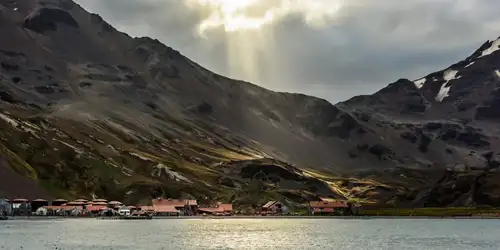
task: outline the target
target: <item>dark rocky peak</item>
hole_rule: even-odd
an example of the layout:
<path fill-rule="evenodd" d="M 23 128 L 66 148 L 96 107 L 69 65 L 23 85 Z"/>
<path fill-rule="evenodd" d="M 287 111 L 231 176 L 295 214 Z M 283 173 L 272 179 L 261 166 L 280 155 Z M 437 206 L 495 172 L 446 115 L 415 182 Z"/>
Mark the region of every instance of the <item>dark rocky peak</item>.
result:
<path fill-rule="evenodd" d="M 418 89 L 415 83 L 407 79 L 400 79 L 372 95 L 355 97 L 341 104 L 351 107 L 361 108 L 379 112 L 382 112 L 390 114 L 421 114 L 425 112 L 430 105 L 430 104 Z"/>
<path fill-rule="evenodd" d="M 499 36 L 496 40 L 490 41 L 485 42 L 482 46 L 471 55 L 468 59 L 481 57 L 489 55 L 495 52 L 499 49 L 500 45 L 500 38 Z"/>
<path fill-rule="evenodd" d="M 393 93 L 413 91 L 416 89 L 414 83 L 407 79 L 400 79 L 395 82 L 388 85 L 388 86 L 377 92 L 373 95 L 380 95 Z"/>
<path fill-rule="evenodd" d="M 161 55 L 167 56 L 170 59 L 175 59 L 181 57 L 183 57 L 180 52 L 164 44 L 157 39 L 153 39 L 149 37 L 141 37 L 139 38 L 135 38 L 136 44 L 136 49 L 140 49 L 144 50 L 144 49 L 158 53 Z"/>
<path fill-rule="evenodd" d="M 348 138 L 352 135 L 356 134 L 360 135 L 366 133 L 366 130 L 360 122 L 350 113 L 342 109 L 343 105 L 334 106 L 325 100 L 317 98 L 308 98 L 302 101 L 300 96 L 294 96 L 299 99 L 296 103 L 301 107 L 296 109 L 296 115 L 299 122 L 316 136 L 333 137 L 344 139 Z"/>
<path fill-rule="evenodd" d="M 136 58 L 148 68 L 155 77 L 178 78 L 181 73 L 181 69 L 190 65 L 189 60 L 176 50 L 175 50 L 170 47 L 165 45 L 158 40 L 147 37 L 143 37 L 139 38 L 134 38 L 134 42 L 128 54 Z"/>
<path fill-rule="evenodd" d="M 91 16 L 91 22 L 96 25 L 101 27 L 103 31 L 108 32 L 113 32 L 117 31 L 117 30 L 103 19 L 100 15 L 92 13 Z"/>

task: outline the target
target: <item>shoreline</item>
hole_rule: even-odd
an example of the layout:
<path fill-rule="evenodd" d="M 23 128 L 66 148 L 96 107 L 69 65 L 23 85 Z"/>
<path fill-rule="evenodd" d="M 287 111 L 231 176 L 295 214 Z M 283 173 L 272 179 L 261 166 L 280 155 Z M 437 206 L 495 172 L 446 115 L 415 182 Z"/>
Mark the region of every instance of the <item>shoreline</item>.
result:
<path fill-rule="evenodd" d="M 442 216 L 444 217 L 436 216 L 227 216 L 223 217 L 211 216 L 157 216 L 152 218 L 152 220 L 200 220 L 204 219 L 209 220 L 221 220 L 244 219 L 265 219 L 263 220 L 276 219 L 280 220 L 287 219 L 298 219 L 321 220 L 329 219 L 342 220 L 365 220 L 388 219 L 397 219 L 401 220 L 416 219 L 431 219 L 435 220 L 440 219 L 444 219 L 448 220 L 453 219 L 461 220 L 472 219 L 500 220 L 500 216 Z M 99 220 L 119 221 L 124 219 L 118 219 L 110 217 L 68 217 L 46 216 L 35 216 L 25 217 L 18 216 L 14 217 L 8 217 L 8 221 L 48 221 L 71 220 L 92 220 L 90 219 Z"/>

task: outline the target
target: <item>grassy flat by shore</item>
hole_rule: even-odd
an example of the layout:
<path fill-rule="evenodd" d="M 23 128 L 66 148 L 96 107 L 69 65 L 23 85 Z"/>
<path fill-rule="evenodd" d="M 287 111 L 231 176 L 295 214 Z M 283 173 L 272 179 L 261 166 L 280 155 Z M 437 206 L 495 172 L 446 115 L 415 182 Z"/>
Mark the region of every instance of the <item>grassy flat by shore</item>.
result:
<path fill-rule="evenodd" d="M 491 217 L 500 216 L 500 208 L 478 208 L 456 207 L 451 207 L 449 208 L 422 208 L 404 209 L 392 208 L 370 209 L 364 209 L 360 212 L 362 216 L 404 216 L 445 217 L 465 217 L 476 216 Z"/>

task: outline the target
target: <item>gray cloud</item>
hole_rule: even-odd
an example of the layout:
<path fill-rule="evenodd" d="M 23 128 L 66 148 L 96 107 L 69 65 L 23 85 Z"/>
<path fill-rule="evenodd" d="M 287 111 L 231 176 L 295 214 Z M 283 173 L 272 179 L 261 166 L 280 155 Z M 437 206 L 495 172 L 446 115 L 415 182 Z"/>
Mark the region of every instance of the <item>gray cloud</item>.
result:
<path fill-rule="evenodd" d="M 150 36 L 158 39 L 213 71 L 236 78 L 244 79 L 274 90 L 305 93 L 325 98 L 333 102 L 341 101 L 358 94 L 369 94 L 400 78 L 416 79 L 430 72 L 442 69 L 466 57 L 487 40 L 500 36 L 500 16 L 496 13 L 500 6 L 500 0 L 417 0 L 411 1 L 389 0 L 351 0 L 335 17 L 320 28 L 313 28 L 307 25 L 298 13 L 288 15 L 259 33 L 259 37 L 251 38 L 252 42 L 270 45 L 253 51 L 252 55 L 245 54 L 244 43 L 220 30 L 211 31 L 205 38 L 198 36 L 197 26 L 206 14 L 186 7 L 182 0 L 76 0 L 79 4 L 91 11 L 99 14 L 117 28 L 134 36 Z M 235 62 L 228 60 L 230 54 L 242 60 L 252 56 L 256 62 L 253 76 L 245 75 L 242 68 L 234 68 Z M 242 46 L 237 55 L 230 47 Z"/>

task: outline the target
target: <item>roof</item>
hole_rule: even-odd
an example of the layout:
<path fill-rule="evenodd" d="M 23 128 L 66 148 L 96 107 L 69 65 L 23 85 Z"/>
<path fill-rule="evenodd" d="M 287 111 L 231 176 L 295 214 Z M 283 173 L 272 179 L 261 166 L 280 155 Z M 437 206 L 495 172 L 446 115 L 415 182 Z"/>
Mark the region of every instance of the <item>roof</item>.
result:
<path fill-rule="evenodd" d="M 58 210 L 63 208 L 63 206 L 44 206 L 44 208 L 46 208 L 48 210 Z"/>
<path fill-rule="evenodd" d="M 154 207 L 152 206 L 142 206 L 140 207 L 142 211 L 155 211 Z"/>
<path fill-rule="evenodd" d="M 29 200 L 21 198 L 17 198 L 17 199 L 12 200 L 13 203 L 24 202 L 28 202 Z"/>
<path fill-rule="evenodd" d="M 188 200 L 170 199 L 153 199 L 152 202 L 153 206 L 158 205 L 167 205 L 177 207 L 183 207 L 187 205 L 190 206 L 196 206 L 198 205 L 196 200 Z"/>
<path fill-rule="evenodd" d="M 78 199 L 73 202 L 85 202 L 83 203 L 88 202 L 88 200 L 82 199 Z"/>
<path fill-rule="evenodd" d="M 233 210 L 233 205 L 231 204 L 220 204 L 216 207 L 211 207 L 201 208 L 197 209 L 201 212 L 211 213 L 215 213 L 232 212 Z"/>
<path fill-rule="evenodd" d="M 268 208 L 272 206 L 277 203 L 279 202 L 276 201 L 271 201 L 267 202 L 264 206 L 263 204 L 263 208 Z"/>
<path fill-rule="evenodd" d="M 92 212 L 99 211 L 107 209 L 107 206 L 97 205 L 98 206 L 94 205 L 92 206 L 88 206 L 86 209 L 87 211 Z"/>
<path fill-rule="evenodd" d="M 113 205 L 119 205 L 124 204 L 122 202 L 118 201 L 112 201 L 108 202 L 108 204 Z"/>
<path fill-rule="evenodd" d="M 311 201 L 310 203 L 310 207 L 315 208 L 344 208 L 348 207 L 347 202 L 343 201 Z"/>
<path fill-rule="evenodd" d="M 218 207 L 211 207 L 209 208 L 201 208 L 197 209 L 201 212 L 212 213 L 220 213 L 224 212 L 222 208 Z"/>
<path fill-rule="evenodd" d="M 73 201 L 71 202 L 69 202 L 65 205 L 76 206 L 80 206 L 85 205 L 85 202 Z"/>
<path fill-rule="evenodd" d="M 228 212 L 233 211 L 233 205 L 231 204 L 221 204 L 218 206 L 222 208 L 224 212 Z"/>
<path fill-rule="evenodd" d="M 93 202 L 108 202 L 108 200 L 104 199 L 94 199 Z"/>
<path fill-rule="evenodd" d="M 47 200 L 43 199 L 36 199 L 31 202 L 49 202 Z"/>
<path fill-rule="evenodd" d="M 180 212 L 173 206 L 167 205 L 158 205 L 154 206 L 154 211 L 157 213 L 176 213 Z"/>
<path fill-rule="evenodd" d="M 53 202 L 68 202 L 68 200 L 62 199 L 55 199 L 57 200 L 53 200 Z"/>
<path fill-rule="evenodd" d="M 72 206 L 63 206 L 62 208 L 67 211 L 69 211 L 73 210 L 77 208 L 81 208 L 82 207 Z"/>

